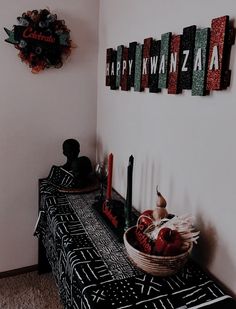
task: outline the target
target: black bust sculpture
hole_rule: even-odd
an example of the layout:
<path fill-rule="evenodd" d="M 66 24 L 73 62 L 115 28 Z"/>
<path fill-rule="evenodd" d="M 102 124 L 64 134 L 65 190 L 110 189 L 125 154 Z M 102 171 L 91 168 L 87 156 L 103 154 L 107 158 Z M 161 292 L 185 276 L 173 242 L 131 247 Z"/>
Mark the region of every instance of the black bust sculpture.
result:
<path fill-rule="evenodd" d="M 75 187 L 80 188 L 84 187 L 90 184 L 92 173 L 92 167 L 91 162 L 89 158 L 85 156 L 80 156 L 82 157 L 79 157 L 72 162 L 72 172 L 75 178 L 75 183 L 74 181 Z"/>
<path fill-rule="evenodd" d="M 72 162 L 76 159 L 78 158 L 80 151 L 80 144 L 77 140 L 73 139 L 68 139 L 64 141 L 62 146 L 63 150 L 63 154 L 67 157 L 67 162 L 62 166 L 65 170 L 70 171 L 72 171 Z"/>
<path fill-rule="evenodd" d="M 66 170 L 72 172 L 75 178 L 74 183 L 74 187 L 79 188 L 85 187 L 85 186 L 89 185 L 93 169 L 92 170 L 92 165 L 90 160 L 88 157 L 84 156 L 79 157 L 80 149 L 80 144 L 77 140 L 73 139 L 68 139 L 63 142 L 63 154 L 67 157 L 67 161 L 62 167 Z"/>

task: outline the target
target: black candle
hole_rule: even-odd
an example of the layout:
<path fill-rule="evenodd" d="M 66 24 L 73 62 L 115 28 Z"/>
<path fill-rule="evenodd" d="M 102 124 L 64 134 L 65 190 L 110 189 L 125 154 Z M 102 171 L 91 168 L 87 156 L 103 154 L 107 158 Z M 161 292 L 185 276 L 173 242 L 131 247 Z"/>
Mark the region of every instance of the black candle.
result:
<path fill-rule="evenodd" d="M 132 183 L 133 165 L 134 157 L 131 155 L 129 158 L 129 162 L 127 170 L 127 191 L 125 207 L 125 229 L 129 228 L 130 226 L 131 221 L 132 203 Z"/>

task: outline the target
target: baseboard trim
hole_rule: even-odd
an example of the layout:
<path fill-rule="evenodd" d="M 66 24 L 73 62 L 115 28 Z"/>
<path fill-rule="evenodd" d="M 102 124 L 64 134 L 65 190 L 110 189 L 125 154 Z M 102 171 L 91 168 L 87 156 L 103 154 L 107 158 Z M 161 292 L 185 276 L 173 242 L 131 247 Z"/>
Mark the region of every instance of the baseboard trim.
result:
<path fill-rule="evenodd" d="M 0 279 L 3 278 L 7 277 L 14 276 L 22 274 L 29 272 L 35 271 L 38 270 L 38 265 L 34 265 L 26 267 L 25 267 L 11 270 L 3 272 L 0 272 Z"/>

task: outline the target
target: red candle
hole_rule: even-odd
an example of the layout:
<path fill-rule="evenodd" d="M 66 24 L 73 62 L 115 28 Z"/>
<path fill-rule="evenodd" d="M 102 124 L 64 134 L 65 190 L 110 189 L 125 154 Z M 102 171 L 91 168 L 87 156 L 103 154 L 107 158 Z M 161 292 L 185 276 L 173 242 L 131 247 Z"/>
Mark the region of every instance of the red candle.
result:
<path fill-rule="evenodd" d="M 111 199 L 112 185 L 112 177 L 113 161 L 113 155 L 111 152 L 108 157 L 108 169 L 107 184 L 107 188 L 106 199 L 109 200 Z"/>

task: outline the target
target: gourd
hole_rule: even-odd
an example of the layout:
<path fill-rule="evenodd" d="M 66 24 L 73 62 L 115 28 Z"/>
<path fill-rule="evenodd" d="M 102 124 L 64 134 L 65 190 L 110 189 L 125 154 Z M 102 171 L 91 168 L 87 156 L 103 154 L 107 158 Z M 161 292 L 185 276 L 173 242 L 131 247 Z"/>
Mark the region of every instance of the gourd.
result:
<path fill-rule="evenodd" d="M 157 194 L 156 207 L 153 211 L 153 217 L 155 221 L 160 221 L 162 219 L 167 217 L 168 215 L 168 213 L 166 209 L 167 203 L 165 199 L 159 191 L 157 185 L 156 190 Z"/>

